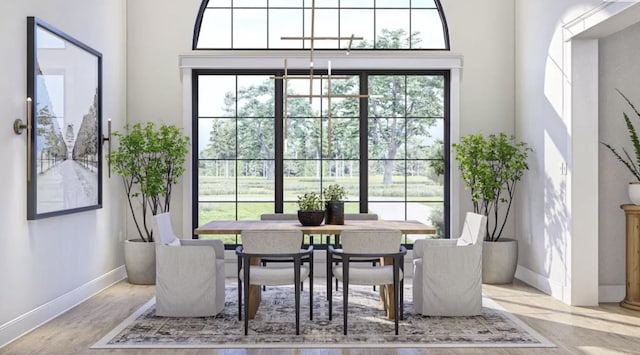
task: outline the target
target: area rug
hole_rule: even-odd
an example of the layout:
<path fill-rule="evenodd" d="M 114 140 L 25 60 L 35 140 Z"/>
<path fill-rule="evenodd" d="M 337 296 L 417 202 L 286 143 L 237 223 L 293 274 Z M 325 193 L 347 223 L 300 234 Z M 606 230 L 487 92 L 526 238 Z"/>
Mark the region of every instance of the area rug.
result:
<path fill-rule="evenodd" d="M 414 314 L 410 288 L 405 289 L 404 320 L 400 321 L 399 336 L 394 335 L 394 321 L 385 317 L 377 293 L 370 287 L 353 286 L 349 292 L 348 336 L 343 336 L 342 305 L 342 292 L 334 292 L 334 304 L 333 321 L 328 321 L 328 306 L 325 289 L 322 285 L 314 285 L 314 320 L 309 320 L 308 293 L 306 288 L 301 298 L 301 314 L 300 335 L 296 336 L 293 289 L 289 287 L 269 287 L 263 292 L 261 304 L 255 319 L 249 321 L 249 336 L 244 336 L 244 322 L 238 320 L 237 288 L 227 287 L 225 310 L 215 317 L 175 318 L 155 316 L 155 298 L 151 299 L 127 319 L 97 342 L 92 348 L 325 348 L 390 348 L 453 347 L 554 347 L 555 345 L 488 298 L 483 298 L 482 315 L 470 317 L 428 317 Z"/>

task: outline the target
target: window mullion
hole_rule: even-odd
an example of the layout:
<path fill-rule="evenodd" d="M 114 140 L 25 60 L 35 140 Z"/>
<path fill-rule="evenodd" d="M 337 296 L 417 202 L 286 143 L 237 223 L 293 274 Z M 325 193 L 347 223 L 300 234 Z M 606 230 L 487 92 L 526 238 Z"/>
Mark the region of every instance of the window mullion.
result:
<path fill-rule="evenodd" d="M 274 123 L 274 150 L 275 148 L 274 157 L 275 160 L 274 165 L 275 174 L 274 179 L 274 188 L 275 192 L 274 201 L 275 213 L 283 213 L 284 207 L 283 195 L 284 195 L 284 140 L 283 122 L 284 108 L 283 79 L 275 79 L 275 93 L 274 97 L 275 102 Z M 285 73 L 279 73 L 275 75 L 282 77 Z"/>
<path fill-rule="evenodd" d="M 360 120 L 359 130 L 360 160 L 359 158 L 360 170 L 360 187 L 359 191 L 360 195 L 359 210 L 360 213 L 368 213 L 368 131 L 368 97 L 363 95 L 368 95 L 368 75 L 365 73 L 360 73 L 360 81 L 359 94 L 361 95 L 360 102 L 359 120 Z"/>

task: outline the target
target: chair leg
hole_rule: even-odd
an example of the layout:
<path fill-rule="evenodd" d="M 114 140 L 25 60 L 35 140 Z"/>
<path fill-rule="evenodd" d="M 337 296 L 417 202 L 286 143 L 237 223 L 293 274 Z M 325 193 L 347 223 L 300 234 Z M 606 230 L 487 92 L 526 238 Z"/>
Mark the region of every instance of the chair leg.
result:
<path fill-rule="evenodd" d="M 244 269 L 244 332 L 245 336 L 248 335 L 248 330 L 249 310 L 249 299 L 250 277 L 250 272 L 249 274 L 250 267 L 248 262 L 247 262 Z"/>
<path fill-rule="evenodd" d="M 266 261 L 264 260 L 261 261 L 263 267 L 266 267 L 267 265 Z M 263 285 L 262 288 L 263 291 L 266 291 L 266 285 Z"/>
<path fill-rule="evenodd" d="M 242 289 L 243 285 L 240 279 L 240 273 L 242 265 L 242 259 L 238 257 L 238 266 L 237 275 L 238 275 L 237 279 L 238 297 L 238 321 L 242 320 Z"/>
<path fill-rule="evenodd" d="M 332 318 L 332 292 L 333 276 L 332 267 L 333 263 L 330 257 L 327 257 L 326 268 L 327 288 L 327 292 L 329 319 L 331 322 Z"/>
<path fill-rule="evenodd" d="M 400 319 L 403 320 L 404 320 L 404 278 L 400 280 L 400 291 L 399 289 L 400 294 L 399 298 L 400 308 Z"/>
<path fill-rule="evenodd" d="M 313 266 L 314 260 L 312 254 L 309 260 L 309 269 L 310 267 L 309 276 L 309 300 L 310 320 L 313 320 L 313 278 L 314 280 L 313 271 Z"/>
<path fill-rule="evenodd" d="M 240 281 L 238 278 L 238 319 L 239 321 L 242 320 L 242 309 L 243 305 L 242 296 L 242 287 L 244 286 Z"/>
<path fill-rule="evenodd" d="M 376 267 L 376 263 L 377 265 L 376 261 L 373 261 L 372 264 L 373 267 Z M 376 285 L 373 285 L 373 290 L 375 293 L 376 289 Z"/>
<path fill-rule="evenodd" d="M 331 267 L 333 264 L 332 260 L 331 262 L 331 257 L 329 257 L 329 250 L 327 250 L 327 261 L 326 265 L 327 273 L 327 300 L 331 302 L 331 293 L 330 295 L 329 291 L 331 288 L 331 284 L 333 281 L 333 270 L 332 272 Z M 329 314 L 329 317 L 331 317 L 331 314 Z"/>
<path fill-rule="evenodd" d="M 348 313 L 348 299 L 349 291 L 348 293 L 349 279 L 349 275 L 348 258 L 345 262 L 344 256 L 343 258 L 343 315 L 343 331 L 344 335 L 347 335 Z"/>
<path fill-rule="evenodd" d="M 296 331 L 296 335 L 299 335 L 300 321 L 300 295 L 301 291 L 300 272 L 300 260 L 296 258 L 295 267 L 294 279 L 295 299 L 295 305 Z"/>
<path fill-rule="evenodd" d="M 399 313 L 401 312 L 400 307 L 401 302 L 399 301 L 401 296 L 399 287 L 399 271 L 398 260 L 395 260 L 394 263 L 393 277 L 394 299 L 394 315 L 395 335 L 398 335 L 399 325 Z"/>

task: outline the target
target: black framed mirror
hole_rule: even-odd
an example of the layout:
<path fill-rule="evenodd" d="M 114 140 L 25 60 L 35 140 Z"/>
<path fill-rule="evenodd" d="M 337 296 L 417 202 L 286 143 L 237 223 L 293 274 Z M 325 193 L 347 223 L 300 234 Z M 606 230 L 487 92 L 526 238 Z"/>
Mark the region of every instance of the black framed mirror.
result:
<path fill-rule="evenodd" d="M 27 217 L 30 220 L 102 208 L 102 131 L 102 97 L 101 93 L 102 77 L 102 57 L 101 53 L 36 17 L 27 17 L 27 95 L 31 100 L 30 110 L 31 124 L 29 157 Z"/>

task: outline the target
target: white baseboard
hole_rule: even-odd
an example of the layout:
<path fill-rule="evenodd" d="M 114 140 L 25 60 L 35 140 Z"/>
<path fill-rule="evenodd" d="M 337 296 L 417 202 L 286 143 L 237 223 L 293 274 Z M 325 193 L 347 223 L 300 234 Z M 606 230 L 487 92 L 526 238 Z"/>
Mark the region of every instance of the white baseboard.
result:
<path fill-rule="evenodd" d="M 568 304 L 568 295 L 570 295 L 570 288 L 555 281 L 549 279 L 518 264 L 516 271 L 516 278 L 543 292 Z"/>
<path fill-rule="evenodd" d="M 599 302 L 601 303 L 618 302 L 622 301 L 625 297 L 626 291 L 625 285 L 599 285 Z"/>
<path fill-rule="evenodd" d="M 0 348 L 8 344 L 38 327 L 72 308 L 108 287 L 121 280 L 126 278 L 126 271 L 123 265 L 65 294 L 18 317 L 4 324 L 0 325 Z"/>
<path fill-rule="evenodd" d="M 518 265 L 516 273 L 516 278 L 547 294 L 548 294 L 568 304 L 571 303 L 569 299 L 571 289 L 567 286 L 562 285 L 549 279 L 526 268 Z M 598 288 L 598 303 L 619 302 L 624 299 L 626 290 L 624 285 L 600 285 Z"/>

